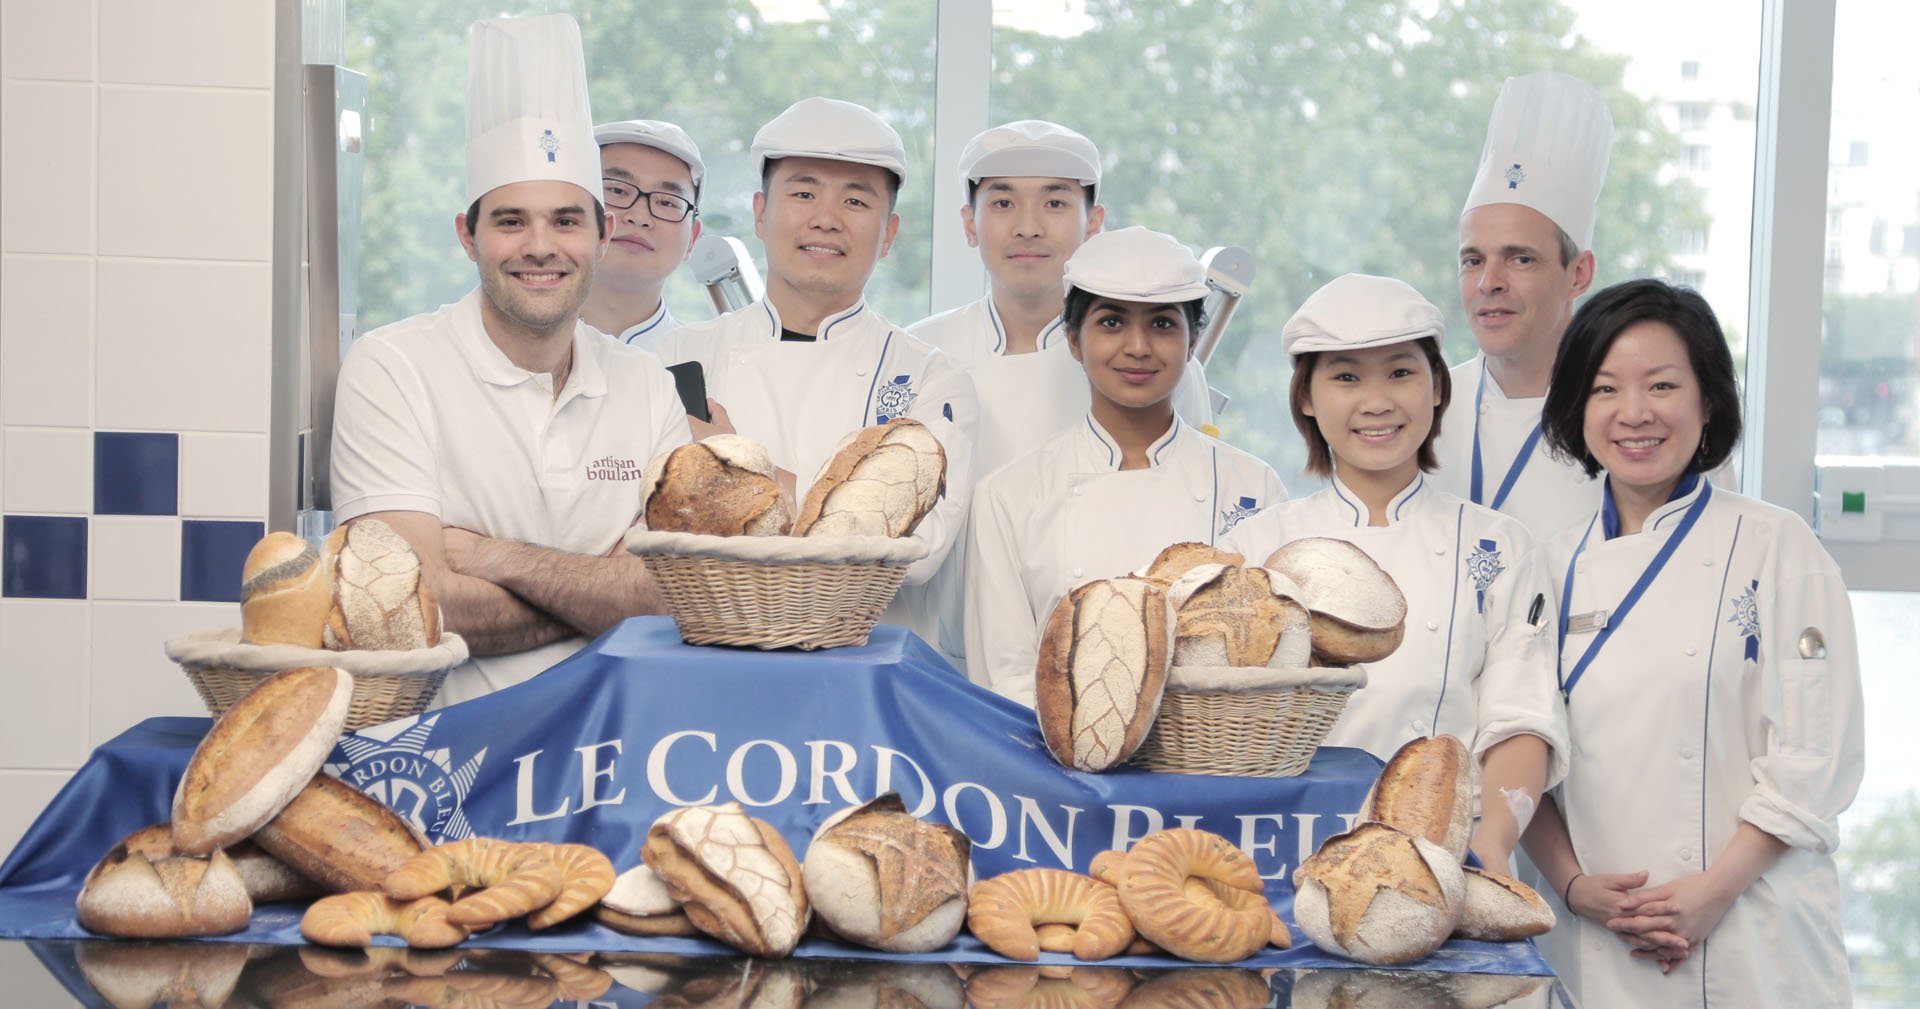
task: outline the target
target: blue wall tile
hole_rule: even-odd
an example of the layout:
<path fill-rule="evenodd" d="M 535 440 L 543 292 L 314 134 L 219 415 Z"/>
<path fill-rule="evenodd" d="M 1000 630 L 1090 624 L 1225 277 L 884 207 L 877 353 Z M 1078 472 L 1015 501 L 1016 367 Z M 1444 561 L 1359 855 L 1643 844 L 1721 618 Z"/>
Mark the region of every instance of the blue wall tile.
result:
<path fill-rule="evenodd" d="M 120 515 L 174 515 L 178 513 L 179 437 L 176 433 L 102 432 L 94 434 L 94 513 Z"/>
<path fill-rule="evenodd" d="M 87 518 L 71 516 L 5 515 L 0 535 L 0 550 L 4 550 L 4 575 L 0 576 L 6 597 L 57 598 L 85 599 L 87 592 Z"/>
<path fill-rule="evenodd" d="M 252 548 L 265 534 L 264 522 L 198 520 L 187 519 L 182 522 L 180 599 L 187 601 L 238 602 L 245 558 Z"/>

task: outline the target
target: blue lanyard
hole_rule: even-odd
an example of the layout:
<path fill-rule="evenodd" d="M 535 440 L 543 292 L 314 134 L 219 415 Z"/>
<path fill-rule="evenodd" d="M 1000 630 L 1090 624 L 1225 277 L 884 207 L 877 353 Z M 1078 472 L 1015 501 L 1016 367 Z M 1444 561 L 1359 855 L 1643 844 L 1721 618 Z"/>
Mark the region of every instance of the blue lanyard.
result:
<path fill-rule="evenodd" d="M 1472 445 L 1470 498 L 1476 504 L 1483 504 L 1483 467 L 1479 436 L 1480 420 L 1487 366 L 1483 358 L 1479 381 L 1476 390 Z M 1537 421 L 1510 466 L 1497 491 L 1490 507 L 1497 511 L 1501 508 L 1531 458 L 1542 435 L 1542 425 Z"/>
<path fill-rule="evenodd" d="M 1568 697 L 1588 667 L 1658 575 L 1697 522 L 1711 496 L 1711 483 L 1703 484 L 1695 502 L 1688 508 L 1674 532 L 1656 554 L 1620 603 L 1607 617 L 1605 622 L 1571 671 L 1563 675 L 1561 685 L 1562 695 Z M 1563 662 L 1569 623 L 1569 610 L 1575 577 L 1575 566 L 1597 522 L 1597 517 L 1589 526 L 1569 561 L 1563 586 L 1562 602 L 1558 619 L 1558 639 Z"/>

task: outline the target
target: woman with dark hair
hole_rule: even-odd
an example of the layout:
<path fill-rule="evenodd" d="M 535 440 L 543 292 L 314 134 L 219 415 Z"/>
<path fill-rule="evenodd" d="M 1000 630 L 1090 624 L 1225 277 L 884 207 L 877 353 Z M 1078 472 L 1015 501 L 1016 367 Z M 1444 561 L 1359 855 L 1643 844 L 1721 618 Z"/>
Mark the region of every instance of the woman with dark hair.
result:
<path fill-rule="evenodd" d="M 1582 1004 L 1601 1006 L 1842 1006 L 1850 1003 L 1835 865 L 1836 819 L 1855 794 L 1863 769 L 1861 698 L 1851 612 L 1839 571 L 1799 515 L 1712 485 L 1703 475 L 1727 460 L 1741 433 L 1740 402 L 1730 353 L 1713 312 L 1697 293 L 1656 280 L 1635 280 L 1600 291 L 1573 316 L 1542 412 L 1544 437 L 1553 450 L 1605 479 L 1600 511 L 1548 545 L 1558 585 L 1560 678 L 1576 754 L 1570 771 L 1526 835 L 1526 849 L 1569 914 L 1541 946 Z"/>
<path fill-rule="evenodd" d="M 1189 540 L 1213 544 L 1244 517 L 1286 496 L 1279 478 L 1266 463 L 1188 426 L 1176 416 L 1173 402 L 1200 327 L 1206 273 L 1191 251 L 1170 236 L 1136 227 L 1094 235 L 1066 262 L 1064 323 L 1070 351 L 1091 389 L 1091 406 L 1083 422 L 984 477 L 974 490 L 966 567 L 965 635 L 969 678 L 1031 707 L 1041 630 L 1060 596 L 1080 581 L 1119 575 L 1148 563 L 1166 545 Z"/>
<path fill-rule="evenodd" d="M 1450 380 L 1438 347 L 1443 328 L 1440 311 L 1409 286 L 1391 278 L 1350 274 L 1328 283 L 1304 302 L 1283 330 L 1283 345 L 1294 360 L 1291 412 L 1309 450 L 1311 472 L 1332 478 L 1330 488 L 1265 511 L 1236 528 L 1226 544 L 1257 563 L 1291 540 L 1324 536 L 1349 541 L 1368 553 L 1395 580 L 1407 602 L 1404 640 L 1391 656 L 1366 666 L 1368 685 L 1353 695 L 1327 739 L 1328 744 L 1363 748 L 1383 758 L 1411 739 L 1448 733 L 1462 740 L 1481 768 L 1481 815 L 1470 844 L 1485 865 L 1504 871 L 1541 793 L 1566 771 L 1565 720 L 1555 692 L 1550 577 L 1533 540 L 1518 520 L 1438 490 L 1424 476 L 1434 467 L 1433 442 L 1450 394 Z"/>

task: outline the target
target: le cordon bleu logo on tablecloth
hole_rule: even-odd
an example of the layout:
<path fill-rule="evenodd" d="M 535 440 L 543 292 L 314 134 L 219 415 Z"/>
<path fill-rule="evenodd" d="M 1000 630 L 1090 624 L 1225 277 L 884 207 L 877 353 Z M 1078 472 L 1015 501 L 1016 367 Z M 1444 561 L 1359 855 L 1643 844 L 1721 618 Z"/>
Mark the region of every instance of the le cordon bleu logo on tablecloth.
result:
<path fill-rule="evenodd" d="M 429 749 L 430 739 L 440 715 L 436 712 L 365 729 L 342 738 L 337 747 L 347 761 L 327 764 L 326 770 L 388 806 L 435 842 L 459 840 L 474 833 L 461 808 L 485 757 L 484 747 L 455 769 L 450 748 Z"/>

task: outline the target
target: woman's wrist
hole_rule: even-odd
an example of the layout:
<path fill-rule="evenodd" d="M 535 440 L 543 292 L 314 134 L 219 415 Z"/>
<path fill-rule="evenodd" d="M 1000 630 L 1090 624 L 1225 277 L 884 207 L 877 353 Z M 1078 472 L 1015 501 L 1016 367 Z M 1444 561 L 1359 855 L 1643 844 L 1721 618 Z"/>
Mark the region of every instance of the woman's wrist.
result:
<path fill-rule="evenodd" d="M 1575 910 L 1571 897 L 1571 892 L 1576 882 L 1584 876 L 1584 872 L 1577 871 L 1568 878 L 1562 889 L 1562 903 L 1570 910 Z"/>

